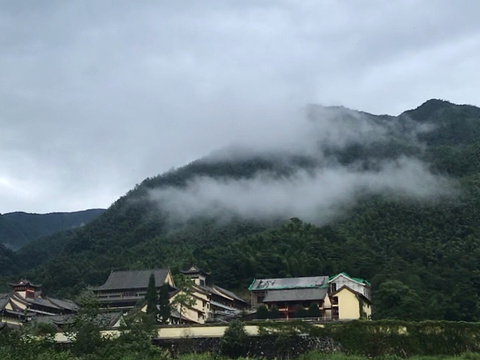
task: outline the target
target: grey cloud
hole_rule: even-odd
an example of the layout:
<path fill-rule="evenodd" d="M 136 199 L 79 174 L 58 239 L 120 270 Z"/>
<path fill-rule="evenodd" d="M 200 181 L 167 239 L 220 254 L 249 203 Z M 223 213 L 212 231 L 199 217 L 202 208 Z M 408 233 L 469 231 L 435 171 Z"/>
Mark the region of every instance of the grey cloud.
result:
<path fill-rule="evenodd" d="M 421 3 L 373 1 L 368 3 L 325 1 L 160 2 L 142 1 L 47 1 L 0 2 L 0 180 L 0 212 L 20 210 L 44 212 L 107 206 L 143 179 L 188 162 L 233 143 L 256 148 L 277 147 L 270 139 L 283 139 L 291 152 L 304 145 L 289 141 L 289 133 L 297 134 L 295 120 L 305 104 L 341 105 L 370 112 L 395 114 L 417 106 L 428 98 L 437 97 L 460 103 L 478 103 L 478 78 L 472 75 L 479 73 L 480 25 L 477 18 L 480 8 L 477 2 L 426 1 Z"/>
<path fill-rule="evenodd" d="M 291 176 L 278 178 L 266 173 L 259 174 L 252 179 L 214 179 L 207 177 L 199 177 L 191 180 L 185 188 L 164 188 L 151 191 L 150 196 L 174 221 L 185 221 L 197 217 L 209 216 L 220 219 L 232 216 L 239 216 L 249 219 L 283 219 L 295 216 L 319 224 L 324 224 L 341 214 L 347 208 L 353 204 L 357 196 L 378 193 L 394 197 L 429 200 L 454 194 L 450 180 L 432 175 L 422 163 L 416 159 L 402 158 L 392 163 L 383 163 L 378 171 L 361 171 L 344 167 L 330 167 L 316 170 L 313 174 L 300 169 Z"/>
<path fill-rule="evenodd" d="M 458 195 L 456 183 L 450 179 L 432 174 L 425 163 L 416 158 L 404 156 L 382 160 L 374 157 L 367 159 L 368 167 L 362 161 L 342 165 L 330 150 L 344 150 L 353 145 L 369 146 L 374 143 L 387 143 L 399 138 L 412 146 L 416 146 L 421 153 L 423 145 L 417 140 L 417 134 L 433 130 L 433 124 L 418 124 L 406 118 L 380 118 L 343 108 L 309 106 L 307 119 L 295 118 L 293 127 L 286 132 L 268 138 L 267 144 L 231 147 L 213 153 L 202 161 L 211 162 L 252 158 L 258 156 L 277 162 L 282 161 L 294 168 L 293 173 L 281 175 L 271 172 L 260 171 L 252 178 L 214 178 L 203 176 L 190 179 L 185 187 L 167 187 L 151 190 L 149 196 L 172 221 L 187 221 L 195 217 L 208 216 L 222 220 L 236 215 L 250 219 L 283 219 L 295 216 L 319 224 L 324 224 L 341 215 L 362 195 L 381 194 L 391 198 L 430 200 Z M 287 163 L 291 155 L 304 156 L 317 160 L 313 168 L 303 168 Z"/>

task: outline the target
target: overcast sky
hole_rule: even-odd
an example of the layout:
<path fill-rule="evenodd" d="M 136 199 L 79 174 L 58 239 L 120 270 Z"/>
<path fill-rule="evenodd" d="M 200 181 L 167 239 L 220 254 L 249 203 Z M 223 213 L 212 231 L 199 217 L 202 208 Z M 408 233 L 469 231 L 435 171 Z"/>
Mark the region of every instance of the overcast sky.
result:
<path fill-rule="evenodd" d="M 5 0 L 0 2 L 0 213 L 16 211 L 38 212 L 69 211 L 108 206 L 144 179 L 182 165 L 230 144 L 254 146 L 281 140 L 300 121 L 298 115 L 306 104 L 340 105 L 377 114 L 397 115 L 432 98 L 441 98 L 457 103 L 480 104 L 480 2 L 475 0 L 457 1 L 429 0 L 421 1 L 258 1 L 100 1 Z"/>

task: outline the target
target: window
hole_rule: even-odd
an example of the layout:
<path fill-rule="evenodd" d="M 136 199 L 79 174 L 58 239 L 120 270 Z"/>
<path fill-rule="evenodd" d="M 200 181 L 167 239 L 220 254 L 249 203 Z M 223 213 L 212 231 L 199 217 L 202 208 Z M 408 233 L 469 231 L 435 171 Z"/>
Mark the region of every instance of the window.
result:
<path fill-rule="evenodd" d="M 339 312 L 338 308 L 334 308 L 332 311 L 332 318 L 335 319 L 339 319 Z"/>

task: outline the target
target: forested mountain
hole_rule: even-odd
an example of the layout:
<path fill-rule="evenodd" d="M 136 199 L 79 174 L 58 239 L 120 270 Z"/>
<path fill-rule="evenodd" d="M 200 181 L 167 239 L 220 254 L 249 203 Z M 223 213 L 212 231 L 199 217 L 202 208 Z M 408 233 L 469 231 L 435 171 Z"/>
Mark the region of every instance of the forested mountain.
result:
<path fill-rule="evenodd" d="M 147 179 L 118 200 L 102 215 L 82 228 L 32 242 L 17 252 L 21 275 L 42 283 L 49 293 L 72 295 L 86 286 L 102 284 L 111 269 L 169 267 L 174 271 L 194 263 L 212 272 L 215 283 L 233 289 L 245 289 L 255 277 L 330 275 L 342 271 L 372 281 L 375 317 L 418 319 L 480 320 L 480 118 L 480 108 L 467 105 L 457 105 L 441 100 L 430 100 L 417 108 L 396 116 L 378 116 L 342 108 L 309 107 L 305 121 L 289 143 L 276 143 L 266 149 L 231 149 L 220 151 L 178 169 Z"/>
<path fill-rule="evenodd" d="M 21 212 L 16 212 L 0 214 L 0 242 L 6 246 L 15 250 L 21 247 L 32 240 L 51 235 L 56 232 L 75 228 L 83 225 L 91 221 L 105 211 L 104 209 L 89 209 L 89 210 L 73 212 L 62 212 L 43 214 L 36 214 Z"/>

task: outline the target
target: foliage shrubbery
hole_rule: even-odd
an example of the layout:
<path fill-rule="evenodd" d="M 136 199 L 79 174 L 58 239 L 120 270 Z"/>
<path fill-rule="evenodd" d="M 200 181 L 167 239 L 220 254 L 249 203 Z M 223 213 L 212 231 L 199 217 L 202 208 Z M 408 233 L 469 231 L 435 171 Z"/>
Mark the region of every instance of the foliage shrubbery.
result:
<path fill-rule="evenodd" d="M 317 327 L 301 321 L 281 322 L 263 322 L 258 340 L 264 336 L 274 338 L 272 352 L 276 358 L 290 358 L 297 356 L 299 360 L 348 360 L 364 360 L 374 358 L 382 360 L 397 360 L 407 357 L 420 360 L 419 356 L 443 356 L 456 356 L 456 360 L 480 360 L 480 341 L 478 337 L 480 330 L 480 324 L 460 322 L 427 322 L 381 321 L 377 322 L 367 321 L 356 321 L 345 323 L 328 324 L 324 327 Z M 28 325 L 19 331 L 4 329 L 0 330 L 0 360 L 32 360 L 40 359 L 63 360 L 128 360 L 133 359 L 156 360 L 171 358 L 169 352 L 151 344 L 155 329 L 145 316 L 145 321 L 132 321 L 122 330 L 119 337 L 106 339 L 96 347 L 58 347 L 48 337 L 34 337 L 38 330 Z M 248 336 L 242 322 L 235 321 L 230 323 L 220 343 L 221 354 L 225 359 L 246 356 L 252 344 L 253 339 Z M 330 339 L 335 347 L 323 350 L 334 352 L 332 354 L 313 352 L 298 356 L 299 350 L 305 350 L 297 344 L 306 335 L 320 339 Z M 179 359 L 221 359 L 218 354 L 185 355 L 180 353 Z M 250 356 L 261 356 L 261 354 L 248 354 Z"/>
<path fill-rule="evenodd" d="M 220 343 L 220 349 L 222 354 L 229 357 L 236 358 L 246 355 L 248 350 L 249 342 L 249 337 L 245 329 L 243 322 L 236 320 L 229 324 Z"/>

